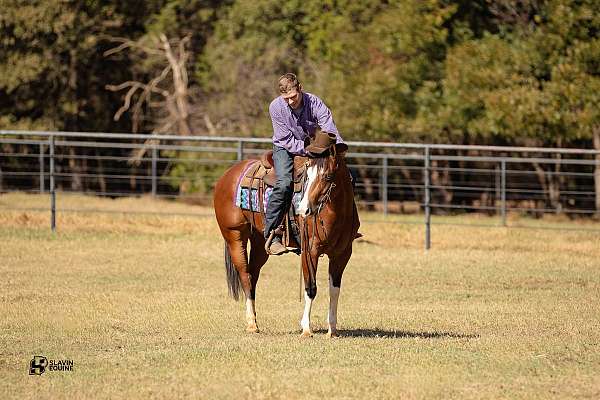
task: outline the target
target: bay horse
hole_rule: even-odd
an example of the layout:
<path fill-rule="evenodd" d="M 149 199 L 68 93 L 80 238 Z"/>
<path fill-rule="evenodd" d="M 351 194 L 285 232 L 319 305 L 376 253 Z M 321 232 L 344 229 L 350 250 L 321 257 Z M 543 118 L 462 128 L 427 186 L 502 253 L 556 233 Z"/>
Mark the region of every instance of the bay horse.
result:
<path fill-rule="evenodd" d="M 329 259 L 329 288 L 328 337 L 337 337 L 337 307 L 343 273 L 352 253 L 352 247 L 360 225 L 354 197 L 352 182 L 345 158 L 346 144 L 339 143 L 330 146 L 324 157 L 305 159 L 308 175 L 303 197 L 300 203 L 301 215 L 296 218 L 301 231 L 301 264 L 305 291 L 304 296 L 305 302 L 303 316 L 301 320 L 302 337 L 309 337 L 313 335 L 310 324 L 310 317 L 312 305 L 317 293 L 316 277 L 319 255 L 326 254 Z M 241 288 L 246 297 L 246 332 L 259 333 L 256 319 L 255 300 L 256 288 L 261 269 L 266 262 L 269 256 L 265 249 L 265 240 L 263 235 L 264 221 L 262 214 L 240 209 L 235 203 L 236 192 L 240 177 L 255 160 L 244 160 L 230 167 L 216 183 L 213 201 L 216 218 L 225 243 L 225 262 L 229 294 L 238 301 Z M 251 246 L 249 252 L 247 245 L 249 241 Z"/>

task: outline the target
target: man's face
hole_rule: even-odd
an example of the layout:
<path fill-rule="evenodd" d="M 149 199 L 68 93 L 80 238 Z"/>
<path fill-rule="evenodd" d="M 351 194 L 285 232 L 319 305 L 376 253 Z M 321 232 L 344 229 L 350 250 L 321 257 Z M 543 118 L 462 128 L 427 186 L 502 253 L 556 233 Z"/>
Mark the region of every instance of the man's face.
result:
<path fill-rule="evenodd" d="M 292 88 L 292 89 L 287 92 L 288 93 L 282 94 L 283 98 L 292 109 L 298 109 L 302 104 L 302 91 L 297 88 Z"/>

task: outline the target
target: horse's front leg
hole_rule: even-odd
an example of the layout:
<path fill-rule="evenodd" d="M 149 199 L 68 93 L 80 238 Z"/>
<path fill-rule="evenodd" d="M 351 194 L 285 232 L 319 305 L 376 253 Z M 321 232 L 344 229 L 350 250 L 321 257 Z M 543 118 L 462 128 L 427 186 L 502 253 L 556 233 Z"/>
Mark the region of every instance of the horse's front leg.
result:
<path fill-rule="evenodd" d="M 301 256 L 302 258 L 302 267 L 305 291 L 304 296 L 305 301 L 304 308 L 304 312 L 301 321 L 302 332 L 301 337 L 312 337 L 313 333 L 311 329 L 310 321 L 312 305 L 317 293 L 316 277 L 318 258 L 318 254 L 307 251 L 303 251 Z"/>
<path fill-rule="evenodd" d="M 332 338 L 338 336 L 337 329 L 337 309 L 340 291 L 340 286 L 335 286 L 332 278 L 330 274 L 329 281 L 329 294 L 330 298 L 328 314 L 328 337 Z"/>
<path fill-rule="evenodd" d="M 342 275 L 352 253 L 352 247 L 351 243 L 344 252 L 340 254 L 330 256 L 329 269 L 329 292 L 330 298 L 328 316 L 328 337 L 333 338 L 338 336 L 337 329 L 337 315 L 338 303 L 340 292 Z"/>

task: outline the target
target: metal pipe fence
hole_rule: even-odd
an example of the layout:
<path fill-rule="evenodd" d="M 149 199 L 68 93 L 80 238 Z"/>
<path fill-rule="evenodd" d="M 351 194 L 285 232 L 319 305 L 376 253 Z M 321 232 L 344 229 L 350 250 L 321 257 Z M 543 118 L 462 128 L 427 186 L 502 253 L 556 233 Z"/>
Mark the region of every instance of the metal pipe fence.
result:
<path fill-rule="evenodd" d="M 600 166 L 598 150 L 574 149 L 399 143 L 347 142 L 350 148 L 346 158 L 354 178 L 357 203 L 360 208 L 380 212 L 383 217 L 393 213 L 424 213 L 425 248 L 430 249 L 432 215 L 478 212 L 498 216 L 498 226 L 506 226 L 509 213 L 524 213 L 539 216 L 546 214 L 563 214 L 572 217 L 597 215 L 598 195 L 595 191 L 594 173 Z M 272 145 L 269 138 L 154 135 L 101 133 L 0 130 L 0 193 L 14 191 L 50 194 L 51 228 L 56 230 L 56 194 L 71 192 L 113 197 L 149 195 L 160 198 L 194 200 L 199 203 L 210 203 L 212 186 L 225 169 L 242 159 L 257 158 Z"/>

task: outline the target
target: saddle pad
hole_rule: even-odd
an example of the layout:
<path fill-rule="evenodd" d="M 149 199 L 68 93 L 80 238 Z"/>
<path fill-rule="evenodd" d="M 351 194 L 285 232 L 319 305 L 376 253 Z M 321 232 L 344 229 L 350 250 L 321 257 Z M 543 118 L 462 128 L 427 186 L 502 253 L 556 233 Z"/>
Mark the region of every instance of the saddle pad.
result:
<path fill-rule="evenodd" d="M 259 202 L 258 189 L 243 188 L 239 183 L 236 192 L 235 205 L 241 208 L 241 209 L 256 212 L 260 212 L 260 206 Z M 292 202 L 296 215 L 298 215 L 299 204 L 302 198 L 302 193 L 293 193 Z M 274 188 L 268 186 L 265 188 L 263 209 L 266 211 L 270 196 Z"/>

